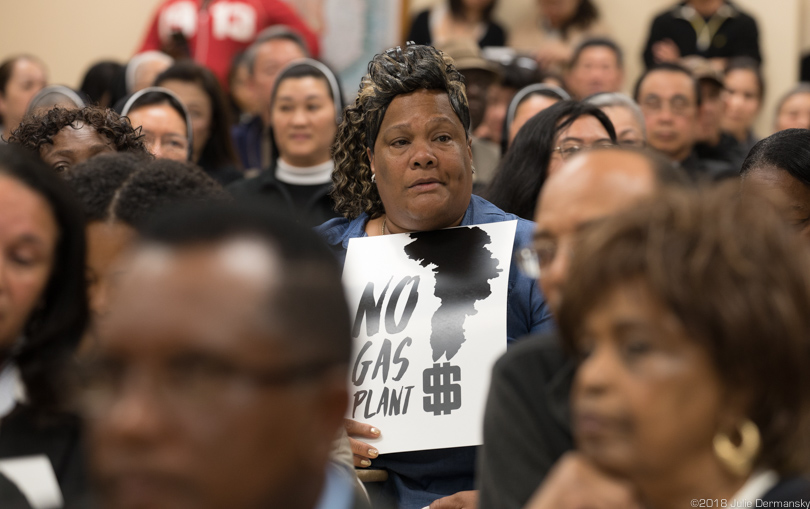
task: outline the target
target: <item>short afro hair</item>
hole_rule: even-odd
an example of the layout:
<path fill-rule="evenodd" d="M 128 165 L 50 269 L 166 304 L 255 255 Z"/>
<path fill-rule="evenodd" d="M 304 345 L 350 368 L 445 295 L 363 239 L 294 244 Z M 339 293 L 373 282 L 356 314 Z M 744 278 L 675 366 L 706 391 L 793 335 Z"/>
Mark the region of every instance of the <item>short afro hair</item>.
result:
<path fill-rule="evenodd" d="M 96 221 L 104 222 L 110 219 L 110 204 L 119 189 L 132 174 L 149 164 L 152 159 L 150 155 L 127 153 L 118 154 L 101 154 L 77 165 L 65 172 L 62 176 L 72 190 L 84 208 L 85 218 L 88 223 Z"/>
<path fill-rule="evenodd" d="M 91 126 L 101 135 L 107 138 L 112 144 L 116 152 L 146 152 L 140 129 L 133 128 L 128 118 L 120 116 L 112 110 L 91 106 L 79 109 L 67 109 L 60 107 L 55 107 L 45 112 L 26 115 L 18 128 L 14 130 L 8 140 L 9 143 L 17 144 L 39 155 L 43 146 L 47 144 L 53 144 L 53 137 L 67 126 L 74 126 L 80 123 Z"/>
<path fill-rule="evenodd" d="M 100 155 L 77 165 L 66 173 L 65 179 L 83 205 L 87 222 L 102 221 L 120 221 L 138 230 L 154 215 L 171 205 L 190 202 L 229 201 L 229 194 L 202 170 L 190 163 L 161 159 L 154 160 L 142 155 L 121 153 Z"/>

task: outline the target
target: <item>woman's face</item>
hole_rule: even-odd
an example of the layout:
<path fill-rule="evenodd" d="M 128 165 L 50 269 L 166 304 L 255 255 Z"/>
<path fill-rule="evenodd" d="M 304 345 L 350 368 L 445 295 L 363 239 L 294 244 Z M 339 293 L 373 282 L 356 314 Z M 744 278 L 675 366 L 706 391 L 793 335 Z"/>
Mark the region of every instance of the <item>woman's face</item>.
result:
<path fill-rule="evenodd" d="M 5 348 L 12 346 L 21 333 L 30 314 L 40 301 L 52 271 L 59 232 L 57 223 L 50 206 L 42 196 L 10 176 L 0 174 L 0 347 Z"/>
<path fill-rule="evenodd" d="M 573 432 L 578 448 L 602 468 L 632 480 L 640 475 L 664 477 L 694 462 L 713 460 L 713 438 L 718 429 L 724 429 L 738 417 L 729 412 L 720 378 L 706 350 L 690 338 L 678 318 L 647 290 L 642 282 L 626 282 L 609 291 L 585 317 L 583 327 L 576 341 L 577 350 L 582 354 L 582 361 L 576 373 L 572 391 Z"/>
<path fill-rule="evenodd" d="M 88 224 L 86 228 L 87 244 L 87 261 L 86 268 L 87 272 L 89 304 L 91 312 L 97 317 L 106 315 L 109 302 L 109 298 L 117 276 L 112 271 L 113 265 L 123 252 L 132 244 L 136 237 L 136 233 L 133 228 L 121 222 L 105 222 L 95 221 Z"/>
<path fill-rule="evenodd" d="M 537 114 L 560 101 L 559 100 L 548 96 L 537 94 L 533 94 L 523 100 L 516 108 L 514 117 L 509 129 L 509 144 L 511 144 L 521 127 L 530 119 Z"/>
<path fill-rule="evenodd" d="M 725 105 L 725 111 L 722 121 L 723 130 L 734 133 L 747 133 L 751 128 L 759 111 L 761 104 L 759 84 L 755 73 L 747 69 L 738 69 L 728 72 L 725 76 L 725 89 L 723 93 L 723 98 Z"/>
<path fill-rule="evenodd" d="M 609 146 L 613 144 L 609 134 L 603 125 L 594 117 L 590 115 L 584 115 L 579 117 L 567 128 L 559 132 L 552 147 L 552 154 L 548 164 L 547 176 L 550 176 L 558 171 L 566 160 L 580 151 L 602 146 Z"/>
<path fill-rule="evenodd" d="M 213 106 L 209 97 L 204 88 L 199 83 L 176 80 L 169 80 L 161 83 L 161 86 L 175 93 L 186 108 L 192 123 L 193 139 L 193 150 L 192 161 L 197 163 L 211 135 L 212 128 Z"/>
<path fill-rule="evenodd" d="M 385 114 L 372 152 L 368 152 L 372 171 L 376 176 L 377 189 L 384 205 L 388 227 L 391 231 L 422 231 L 439 229 L 459 224 L 470 202 L 472 187 L 471 146 L 464 127 L 452 108 L 447 92 L 421 90 L 397 96 L 390 104 Z"/>
<path fill-rule="evenodd" d="M 165 103 L 141 107 L 129 112 L 128 116 L 134 128 L 141 127 L 145 145 L 148 151 L 157 158 L 163 158 L 178 161 L 187 161 L 189 141 L 187 137 L 187 130 L 185 122 L 181 115 L 170 105 Z"/>
<path fill-rule="evenodd" d="M 553 27 L 558 28 L 569 20 L 573 18 L 582 0 L 539 0 L 539 5 L 542 15 L 549 23 Z"/>
<path fill-rule="evenodd" d="M 20 58 L 15 63 L 4 93 L 0 91 L 0 115 L 2 115 L 7 133 L 16 128 L 22 119 L 29 104 L 34 95 L 47 85 L 47 79 L 45 69 L 36 61 Z"/>
<path fill-rule="evenodd" d="M 67 171 L 73 166 L 82 162 L 98 154 L 115 152 L 115 148 L 110 139 L 102 135 L 92 126 L 81 123 L 64 127 L 59 133 L 52 137 L 52 144 L 44 144 L 40 149 L 40 155 L 44 162 L 60 173 Z"/>
<path fill-rule="evenodd" d="M 785 100 L 778 112 L 776 123 L 776 131 L 792 128 L 810 129 L 810 93 L 802 92 L 804 93 L 797 93 Z"/>
<path fill-rule="evenodd" d="M 297 78 L 286 78 L 278 84 L 272 110 L 271 124 L 279 154 L 287 163 L 301 167 L 311 166 L 329 161 L 331 157 L 330 148 L 337 132 L 335 104 L 327 84 L 323 79 L 308 76 Z"/>

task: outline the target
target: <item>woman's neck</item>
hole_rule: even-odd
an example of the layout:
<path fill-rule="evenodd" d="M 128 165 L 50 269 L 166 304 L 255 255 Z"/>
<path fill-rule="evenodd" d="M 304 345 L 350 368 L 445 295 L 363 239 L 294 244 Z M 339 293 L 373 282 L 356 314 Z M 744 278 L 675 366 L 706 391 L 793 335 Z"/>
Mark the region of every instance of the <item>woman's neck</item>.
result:
<path fill-rule="evenodd" d="M 331 175 L 334 169 L 334 164 L 330 158 L 321 163 L 309 166 L 297 166 L 279 157 L 275 171 L 275 175 L 278 180 L 293 185 L 319 185 L 331 182 Z"/>
<path fill-rule="evenodd" d="M 669 472 L 663 475 L 644 477 L 634 480 L 645 506 L 651 509 L 681 509 L 685 507 L 691 507 L 692 501 L 696 499 L 707 499 L 728 500 L 732 498 L 746 482 L 746 478 L 735 477 L 727 472 L 711 452 L 707 452 L 705 456 L 696 461 L 691 461 L 674 472 Z"/>
<path fill-rule="evenodd" d="M 471 9 L 467 8 L 462 11 L 461 16 L 457 18 L 454 15 L 453 19 L 458 22 L 461 22 L 473 25 L 480 23 L 484 20 L 483 10 L 477 9 Z"/>
<path fill-rule="evenodd" d="M 411 233 L 415 231 L 424 231 L 420 229 L 413 230 L 402 227 L 393 221 L 389 219 L 387 215 L 383 215 L 370 220 L 366 223 L 365 230 L 368 236 L 373 236 L 393 234 L 404 233 Z M 465 212 L 456 220 L 449 224 L 435 227 L 429 227 L 424 230 L 433 230 L 454 227 L 460 225 L 466 213 L 466 208 Z"/>
<path fill-rule="evenodd" d="M 307 168 L 321 165 L 331 161 L 331 155 L 327 153 L 325 154 L 314 154 L 300 157 L 292 156 L 280 156 L 279 159 L 288 165 L 298 168 Z"/>

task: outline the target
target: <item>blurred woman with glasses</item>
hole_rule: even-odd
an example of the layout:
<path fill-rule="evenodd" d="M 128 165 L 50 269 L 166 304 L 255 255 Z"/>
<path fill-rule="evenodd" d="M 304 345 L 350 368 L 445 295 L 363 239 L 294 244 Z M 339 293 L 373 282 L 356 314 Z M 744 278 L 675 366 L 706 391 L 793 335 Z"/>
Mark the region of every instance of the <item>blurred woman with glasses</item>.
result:
<path fill-rule="evenodd" d="M 489 186 L 482 195 L 498 207 L 528 220 L 533 219 L 539 192 L 548 176 L 558 170 L 565 160 L 582 150 L 598 147 L 609 147 L 617 143 L 615 130 L 608 116 L 600 109 L 594 105 L 567 100 L 559 102 L 532 117 L 519 131 Z"/>
<path fill-rule="evenodd" d="M 121 111 L 121 115 L 128 117 L 134 129 L 140 127 L 144 143 L 148 151 L 157 158 L 164 158 L 182 162 L 191 160 L 193 153 L 193 131 L 191 119 L 181 100 L 172 92 L 167 89 L 159 87 L 148 87 L 134 94 L 127 99 Z"/>

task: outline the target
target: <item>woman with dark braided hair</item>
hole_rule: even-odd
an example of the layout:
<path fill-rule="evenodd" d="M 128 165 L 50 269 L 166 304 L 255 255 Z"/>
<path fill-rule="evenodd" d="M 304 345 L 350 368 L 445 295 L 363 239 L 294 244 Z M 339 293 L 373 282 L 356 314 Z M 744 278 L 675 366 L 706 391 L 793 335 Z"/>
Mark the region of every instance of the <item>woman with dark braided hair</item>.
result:
<path fill-rule="evenodd" d="M 26 116 L 17 129 L 12 132 L 8 142 L 20 145 L 39 155 L 46 163 L 60 173 L 81 162 L 101 153 L 124 152 L 133 152 L 146 153 L 140 130 L 134 130 L 128 119 L 110 110 L 91 106 L 75 110 L 56 107 L 43 113 Z"/>
<path fill-rule="evenodd" d="M 344 217 L 331 220 L 316 228 L 342 261 L 351 238 L 443 229 L 449 227 L 518 220 L 514 247 L 528 244 L 532 231 L 532 223 L 506 213 L 479 197 L 472 195 L 472 166 L 470 118 L 463 77 L 456 69 L 451 58 L 430 46 L 408 45 L 405 49 L 398 47 L 375 56 L 369 65 L 369 73 L 362 79 L 359 94 L 353 106 L 346 108 L 333 149 L 335 165 L 333 198 L 337 209 Z M 474 484 L 475 447 L 468 447 L 381 455 L 366 443 L 352 439 L 355 466 L 362 467 L 372 466 L 387 470 L 388 478 L 383 487 L 387 495 L 395 497 L 400 508 L 422 508 L 443 497 L 452 497 L 457 506 L 474 506 L 477 500 Z M 509 290 L 507 298 L 507 344 L 529 333 L 551 328 L 551 320 L 542 295 L 534 282 L 512 266 L 509 272 Z M 346 425 L 351 437 L 378 438 L 380 430 L 348 419 Z"/>

